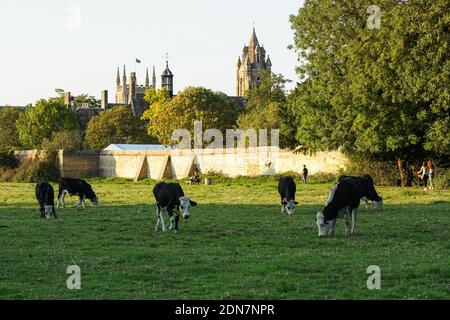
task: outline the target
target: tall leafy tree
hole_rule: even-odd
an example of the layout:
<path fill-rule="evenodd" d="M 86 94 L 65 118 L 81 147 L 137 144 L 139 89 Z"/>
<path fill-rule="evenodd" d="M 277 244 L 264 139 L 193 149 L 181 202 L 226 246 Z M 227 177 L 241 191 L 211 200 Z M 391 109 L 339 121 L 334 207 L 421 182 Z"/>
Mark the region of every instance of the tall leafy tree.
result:
<path fill-rule="evenodd" d="M 145 122 L 139 119 L 135 118 L 130 108 L 125 106 L 117 106 L 104 112 L 103 112 L 98 116 L 93 117 L 89 123 L 86 132 L 86 143 L 89 149 L 102 149 L 111 144 L 143 144 L 152 142 L 147 135 Z"/>
<path fill-rule="evenodd" d="M 286 80 L 282 75 L 273 74 L 267 71 L 261 71 L 261 80 L 258 85 L 248 90 L 245 97 L 247 101 L 243 113 L 241 113 L 237 121 L 239 128 L 244 129 L 268 129 L 279 129 L 283 134 L 284 132 L 281 127 L 283 123 L 287 123 L 289 120 L 288 114 L 286 113 L 287 101 L 285 85 L 290 80 Z"/>
<path fill-rule="evenodd" d="M 20 147 L 19 134 L 16 127 L 16 123 L 22 111 L 16 108 L 8 107 L 0 109 L 0 151 L 5 151 L 12 150 L 16 149 Z"/>
<path fill-rule="evenodd" d="M 157 138 L 160 143 L 171 145 L 176 144 L 176 141 L 171 140 L 172 134 L 176 129 L 187 129 L 193 134 L 195 121 L 202 121 L 203 131 L 207 129 L 216 129 L 221 130 L 224 134 L 226 129 L 234 128 L 238 114 L 236 106 L 225 94 L 200 87 L 189 87 L 170 100 L 168 92 L 164 89 L 158 91 L 152 90 L 148 90 L 145 97 L 150 105 L 149 109 L 144 113 L 142 118 L 149 121 L 148 130 L 149 135 Z"/>
<path fill-rule="evenodd" d="M 52 98 L 39 100 L 35 105 L 27 108 L 26 111 L 20 114 L 16 122 L 17 130 L 19 134 L 19 139 L 22 145 L 26 148 L 40 148 L 44 138 L 50 139 L 55 132 L 78 130 L 78 124 L 76 120 L 76 117 L 73 111 L 64 106 L 63 99 L 59 97 L 57 98 Z"/>
<path fill-rule="evenodd" d="M 449 50 L 449 5 L 447 0 L 426 1 L 420 0 L 403 1 L 381 0 L 376 2 L 381 10 L 381 29 L 367 29 L 367 9 L 374 1 L 356 1 L 308 0 L 296 16 L 290 17 L 295 34 L 295 43 L 302 64 L 298 69 L 299 74 L 306 80 L 296 92 L 292 102 L 300 115 L 297 139 L 312 149 L 326 149 L 339 147 L 350 154 L 397 160 L 402 178 L 404 160 L 421 156 L 427 150 L 433 153 L 450 153 L 447 139 L 449 131 L 447 126 L 449 115 L 449 75 L 450 71 Z"/>

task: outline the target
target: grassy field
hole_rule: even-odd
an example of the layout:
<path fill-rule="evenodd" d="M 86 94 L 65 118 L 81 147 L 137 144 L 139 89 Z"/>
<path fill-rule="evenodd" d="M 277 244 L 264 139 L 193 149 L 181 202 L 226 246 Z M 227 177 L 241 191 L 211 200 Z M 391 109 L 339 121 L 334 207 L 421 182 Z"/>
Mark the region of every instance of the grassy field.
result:
<path fill-rule="evenodd" d="M 189 223 L 180 220 L 180 233 L 154 233 L 155 207 L 151 191 L 153 186 L 151 182 L 102 181 L 94 180 L 93 185 L 102 200 L 99 208 L 59 209 L 57 220 L 40 220 L 33 184 L 0 184 L 0 298 L 5 299 L 387 299 L 450 299 L 450 191 L 425 192 L 417 189 L 378 188 L 385 201 L 386 209 L 382 212 L 361 208 L 355 236 L 344 236 L 345 221 L 338 221 L 336 236 L 328 238 L 319 238 L 314 220 L 316 212 L 322 208 L 332 184 L 298 185 L 299 206 L 295 217 L 289 218 L 281 214 L 275 179 L 254 179 L 223 180 L 211 186 L 184 186 L 185 192 L 200 204 L 192 210 Z M 81 290 L 67 290 L 66 285 L 66 268 L 76 263 L 81 269 Z M 366 271 L 369 265 L 378 265 L 381 269 L 381 290 L 368 290 L 365 284 L 369 275 Z"/>

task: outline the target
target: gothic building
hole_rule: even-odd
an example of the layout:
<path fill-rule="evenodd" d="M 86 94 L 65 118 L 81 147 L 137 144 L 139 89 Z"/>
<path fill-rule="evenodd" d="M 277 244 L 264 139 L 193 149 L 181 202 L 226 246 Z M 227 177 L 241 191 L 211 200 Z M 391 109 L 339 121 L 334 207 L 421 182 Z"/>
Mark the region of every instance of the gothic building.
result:
<path fill-rule="evenodd" d="M 237 78 L 236 95 L 241 97 L 245 95 L 245 92 L 258 84 L 261 79 L 261 71 L 266 70 L 271 73 L 272 64 L 269 56 L 266 57 L 266 51 L 263 45 L 260 45 L 256 36 L 255 27 L 253 30 L 248 46 L 244 45 L 242 56 L 238 58 L 237 67 Z"/>
<path fill-rule="evenodd" d="M 148 107 L 148 102 L 144 100 L 146 90 L 152 88 L 156 89 L 156 76 L 155 67 L 153 67 L 152 78 L 152 82 L 150 86 L 149 69 L 146 70 L 145 85 L 138 85 L 136 73 L 131 71 L 129 79 L 127 79 L 126 72 L 126 68 L 124 65 L 123 69 L 122 80 L 120 77 L 120 68 L 117 69 L 116 86 L 116 105 L 129 105 L 132 109 L 134 114 L 138 117 L 140 117 Z M 166 61 L 166 68 L 161 76 L 161 87 L 167 89 L 172 97 L 173 95 L 173 75 L 168 66 L 168 61 Z"/>

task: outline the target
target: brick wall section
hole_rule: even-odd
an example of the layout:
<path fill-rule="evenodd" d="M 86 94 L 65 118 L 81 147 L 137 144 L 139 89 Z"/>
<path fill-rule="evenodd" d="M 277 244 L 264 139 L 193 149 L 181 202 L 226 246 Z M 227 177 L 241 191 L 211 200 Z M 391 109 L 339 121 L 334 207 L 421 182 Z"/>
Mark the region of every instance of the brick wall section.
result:
<path fill-rule="evenodd" d="M 99 174 L 99 152 L 91 151 L 76 152 L 72 152 L 60 151 L 59 162 L 60 160 L 60 172 L 62 177 L 80 178 L 97 177 Z"/>
<path fill-rule="evenodd" d="M 60 172 L 60 175 L 64 177 L 78 178 L 99 177 L 99 152 L 94 151 L 70 152 L 60 150 L 58 153 L 57 163 L 56 164 Z M 45 154 L 45 152 L 34 150 L 24 150 L 22 151 L 15 151 L 15 157 L 21 162 L 27 160 L 36 159 L 36 157 L 42 158 Z"/>

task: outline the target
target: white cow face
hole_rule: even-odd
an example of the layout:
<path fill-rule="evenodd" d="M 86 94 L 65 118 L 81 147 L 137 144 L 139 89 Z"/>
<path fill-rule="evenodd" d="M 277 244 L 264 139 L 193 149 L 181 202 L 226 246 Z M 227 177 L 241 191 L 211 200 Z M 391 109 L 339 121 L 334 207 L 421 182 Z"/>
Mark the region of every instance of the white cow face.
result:
<path fill-rule="evenodd" d="M 185 197 L 181 197 L 179 198 L 180 204 L 180 208 L 179 206 L 180 214 L 182 215 L 184 219 L 189 219 L 190 215 L 190 211 L 189 213 L 190 208 L 195 206 L 198 204 L 190 199 L 191 198 Z"/>
<path fill-rule="evenodd" d="M 318 227 L 318 234 L 320 237 L 324 237 L 330 235 L 332 231 L 332 227 L 333 225 L 332 221 L 325 221 L 325 217 L 324 217 L 323 213 L 319 212 L 316 216 L 316 223 Z"/>
<path fill-rule="evenodd" d="M 379 210 L 383 210 L 383 199 L 379 200 L 381 201 L 374 201 L 375 209 Z"/>
<path fill-rule="evenodd" d="M 291 200 L 287 201 L 286 199 L 283 199 L 282 204 L 282 209 L 284 213 L 285 211 L 288 215 L 292 215 L 295 214 L 295 209 L 298 202 Z"/>
<path fill-rule="evenodd" d="M 54 215 L 53 206 L 45 206 L 44 209 L 45 215 L 47 219 L 54 217 Z"/>
<path fill-rule="evenodd" d="M 92 203 L 94 207 L 98 207 L 99 205 L 100 200 L 99 197 L 94 197 L 96 198 L 92 199 Z"/>

